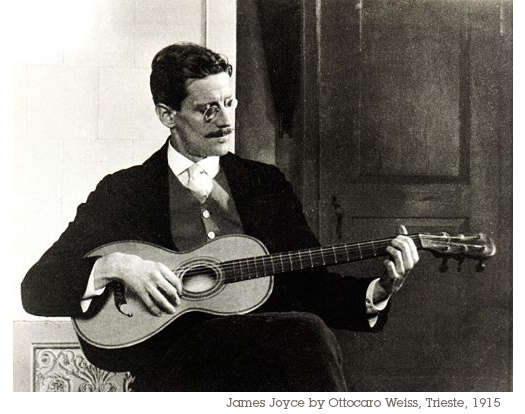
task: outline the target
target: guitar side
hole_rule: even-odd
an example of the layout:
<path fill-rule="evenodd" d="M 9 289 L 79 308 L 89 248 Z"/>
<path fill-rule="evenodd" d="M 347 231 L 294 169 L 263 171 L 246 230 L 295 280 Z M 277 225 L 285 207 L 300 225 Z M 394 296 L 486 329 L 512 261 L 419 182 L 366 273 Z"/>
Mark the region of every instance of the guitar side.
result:
<path fill-rule="evenodd" d="M 232 283 L 224 283 L 224 279 L 217 266 L 220 262 L 264 255 L 268 253 L 264 245 L 256 239 L 245 235 L 233 235 L 220 237 L 189 252 L 179 253 L 152 244 L 136 241 L 128 241 L 112 243 L 100 247 L 85 256 L 94 257 L 117 252 L 137 255 L 143 259 L 161 262 L 171 269 L 181 278 L 184 290 L 181 296 L 181 304 L 177 306 L 175 314 L 152 315 L 143 304 L 141 300 L 128 289 L 125 294 L 125 304 L 118 307 L 119 297 L 113 289 L 108 288 L 104 295 L 95 299 L 93 305 L 99 310 L 92 316 L 74 318 L 73 324 L 78 336 L 92 346 L 105 349 L 118 349 L 138 344 L 152 337 L 185 313 L 192 311 L 199 311 L 217 315 L 241 314 L 251 312 L 263 304 L 271 294 L 273 287 L 273 276 L 264 277 Z M 197 268 L 213 269 L 214 279 L 207 276 L 185 277 L 187 270 Z"/>

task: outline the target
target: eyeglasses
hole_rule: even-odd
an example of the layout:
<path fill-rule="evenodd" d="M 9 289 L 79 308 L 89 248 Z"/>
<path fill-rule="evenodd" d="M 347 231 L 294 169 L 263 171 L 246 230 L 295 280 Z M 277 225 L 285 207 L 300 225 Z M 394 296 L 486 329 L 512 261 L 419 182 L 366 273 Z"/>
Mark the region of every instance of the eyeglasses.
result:
<path fill-rule="evenodd" d="M 218 104 L 215 103 L 211 104 L 207 104 L 199 111 L 203 114 L 204 120 L 207 123 L 212 121 L 221 111 L 221 107 Z M 231 109 L 236 109 L 238 102 L 238 100 L 234 98 L 225 99 L 223 104 L 224 108 Z"/>

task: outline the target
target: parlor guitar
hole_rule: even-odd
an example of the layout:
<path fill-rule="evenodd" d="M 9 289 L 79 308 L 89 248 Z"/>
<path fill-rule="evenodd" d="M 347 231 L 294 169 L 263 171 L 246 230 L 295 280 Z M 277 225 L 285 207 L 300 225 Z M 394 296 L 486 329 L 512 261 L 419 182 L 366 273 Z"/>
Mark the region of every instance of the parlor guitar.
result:
<path fill-rule="evenodd" d="M 385 249 L 392 239 L 381 239 L 356 243 L 344 244 L 271 254 L 259 240 L 245 235 L 232 235 L 218 238 L 189 252 L 179 253 L 151 244 L 138 241 L 125 241 L 106 244 L 88 253 L 85 257 L 96 257 L 118 252 L 136 255 L 144 259 L 160 262 L 169 267 L 181 279 L 183 286 L 180 305 L 176 307 L 176 313 L 157 316 L 150 314 L 139 298 L 119 284 L 107 286 L 108 293 L 96 300 L 102 300 L 95 315 L 89 317 L 75 318 L 73 322 L 78 336 L 90 345 L 101 349 L 114 350 L 133 346 L 151 338 L 180 316 L 193 310 L 218 315 L 244 314 L 254 310 L 263 304 L 271 294 L 273 286 L 273 275 L 306 269 L 340 264 L 388 255 Z M 410 235 L 418 249 L 430 251 L 445 261 L 450 257 L 462 260 L 469 258 L 478 260 L 477 271 L 484 270 L 484 261 L 495 254 L 496 248 L 492 240 L 483 234 L 471 236 L 451 236 L 446 233 L 436 234 L 418 234 Z"/>

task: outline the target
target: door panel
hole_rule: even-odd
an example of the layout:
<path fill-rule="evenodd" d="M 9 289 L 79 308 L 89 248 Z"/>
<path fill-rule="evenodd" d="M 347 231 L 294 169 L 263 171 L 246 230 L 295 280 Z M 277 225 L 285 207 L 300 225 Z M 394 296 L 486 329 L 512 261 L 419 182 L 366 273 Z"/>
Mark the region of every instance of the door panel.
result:
<path fill-rule="evenodd" d="M 416 7 L 401 7 L 407 3 L 398 2 L 387 5 L 383 2 L 364 2 L 361 44 L 362 52 L 362 101 L 360 147 L 360 176 L 431 176 L 457 177 L 460 173 L 460 125 L 459 96 L 460 70 L 462 51 L 462 16 L 456 9 L 442 6 L 438 1 L 415 3 Z M 410 159 L 407 163 L 407 146 Z"/>
<path fill-rule="evenodd" d="M 509 195 L 501 192 L 501 172 L 509 158 L 502 150 L 512 135 L 501 122 L 512 109 L 507 98 L 509 62 L 510 38 L 501 34 L 502 12 L 509 19 L 508 2 L 424 1 L 369 1 L 349 1 L 319 1 L 317 15 L 318 49 L 318 134 L 319 233 L 322 244 L 394 236 L 398 224 L 403 223 L 413 232 L 448 232 L 455 233 L 487 232 L 498 241 L 511 231 L 499 227 L 504 209 L 500 201 Z M 438 269 L 441 263 L 425 252 L 406 284 L 392 301 L 389 321 L 383 332 L 377 335 L 338 332 L 346 348 L 348 376 L 359 390 L 424 391 L 510 390 L 511 384 L 511 279 L 509 253 L 504 251 L 488 263 L 485 273 L 475 273 L 475 263 L 464 263 L 459 274 L 456 263 L 449 263 L 449 272 L 441 273 Z M 361 276 L 381 275 L 382 263 L 371 261 L 336 268 L 340 273 Z"/>

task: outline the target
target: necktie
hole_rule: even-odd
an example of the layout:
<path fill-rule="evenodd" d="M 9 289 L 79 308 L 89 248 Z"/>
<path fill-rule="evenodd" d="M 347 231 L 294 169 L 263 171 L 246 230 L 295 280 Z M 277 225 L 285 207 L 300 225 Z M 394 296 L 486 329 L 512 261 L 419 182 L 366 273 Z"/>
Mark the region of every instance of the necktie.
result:
<path fill-rule="evenodd" d="M 188 175 L 188 182 L 187 187 L 197 199 L 198 199 L 200 203 L 204 203 L 211 192 L 213 186 L 213 182 L 211 178 L 204 170 L 204 169 L 197 164 L 194 164 L 187 169 Z"/>

